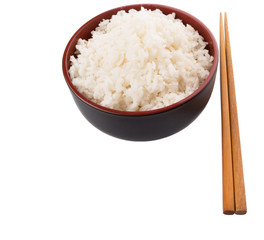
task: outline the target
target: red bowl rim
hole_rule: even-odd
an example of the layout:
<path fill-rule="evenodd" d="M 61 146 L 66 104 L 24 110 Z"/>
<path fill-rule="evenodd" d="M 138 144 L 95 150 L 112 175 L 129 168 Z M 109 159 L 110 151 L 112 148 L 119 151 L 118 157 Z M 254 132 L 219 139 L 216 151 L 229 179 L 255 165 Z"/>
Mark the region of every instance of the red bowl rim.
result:
<path fill-rule="evenodd" d="M 179 9 L 168 6 L 157 4 L 132 4 L 134 5 L 129 5 L 115 8 L 104 12 L 98 15 L 91 19 L 78 29 L 72 37 L 68 43 L 65 49 L 63 56 L 62 65 L 64 77 L 68 86 L 75 95 L 84 102 L 92 107 L 102 111 L 110 113 L 119 115 L 142 116 L 155 114 L 167 111 L 180 106 L 187 102 L 193 98 L 201 92 L 208 84 L 213 77 L 213 76 L 216 71 L 218 63 L 218 47 L 215 39 L 213 35 L 209 29 L 200 20 L 188 13 Z M 79 92 L 72 83 L 71 79 L 68 72 L 67 65 L 67 60 L 70 56 L 69 55 L 69 49 L 72 42 L 77 34 L 86 28 L 87 24 L 95 18 L 101 15 L 105 15 L 107 13 L 111 11 L 116 11 L 123 10 L 123 8 L 128 8 L 132 9 L 141 6 L 145 8 L 151 7 L 160 8 L 166 8 L 172 12 L 180 13 L 190 18 L 200 25 L 204 30 L 206 30 L 211 39 L 214 51 L 214 56 L 213 64 L 210 71 L 209 76 L 205 80 L 199 87 L 198 89 L 188 96 L 181 100 L 173 104 L 160 108 L 152 110 L 142 111 L 125 111 L 108 108 L 100 105 L 88 99 Z"/>

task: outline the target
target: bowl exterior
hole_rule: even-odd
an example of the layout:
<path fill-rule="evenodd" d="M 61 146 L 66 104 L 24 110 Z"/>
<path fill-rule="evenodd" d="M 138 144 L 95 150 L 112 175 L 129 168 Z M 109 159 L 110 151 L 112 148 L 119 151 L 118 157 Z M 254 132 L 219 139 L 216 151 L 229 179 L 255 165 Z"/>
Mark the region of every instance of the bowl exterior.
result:
<path fill-rule="evenodd" d="M 140 141 L 146 141 L 160 139 L 171 135 L 185 128 L 194 120 L 195 120 L 205 107 L 210 98 L 214 84 L 216 75 L 216 71 L 208 85 L 196 96 L 184 104 L 176 108 L 163 112 L 155 114 L 139 116 L 121 115 L 114 114 L 100 110 L 89 105 L 78 97 L 72 92 L 72 95 L 79 109 L 84 116 L 90 123 L 103 132 L 115 137 L 127 140 Z"/>

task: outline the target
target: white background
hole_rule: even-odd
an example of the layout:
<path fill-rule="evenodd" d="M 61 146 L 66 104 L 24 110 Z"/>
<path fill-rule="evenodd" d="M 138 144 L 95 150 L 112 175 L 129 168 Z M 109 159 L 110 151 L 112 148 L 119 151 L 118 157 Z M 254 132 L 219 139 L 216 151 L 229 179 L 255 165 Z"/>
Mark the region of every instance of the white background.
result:
<path fill-rule="evenodd" d="M 227 216 L 222 214 L 221 118 L 220 107 L 219 70 L 212 96 L 207 106 L 197 120 L 184 130 L 168 138 L 150 142 L 133 142 L 116 139 L 101 132 L 88 123 L 76 107 L 62 75 L 61 62 L 64 49 L 69 39 L 78 28 L 91 18 L 102 12 L 115 7 L 142 2 L 138 1 L 90 1 L 86 0 L 62 1 L 24 1 L 1 2 L 0 23 L 1 27 L 0 100 L 0 236 L 0 240 L 63 239 L 115 240 L 146 239 L 263 239 L 264 194 L 263 189 L 264 178 L 263 137 L 263 63 L 264 43 L 263 24 L 264 20 L 261 1 L 204 1 L 155 1 L 149 2 L 168 5 L 187 11 L 205 23 L 219 41 L 219 11 L 226 11 L 228 16 L 236 86 L 242 150 L 248 209 L 248 213 L 243 216 Z"/>

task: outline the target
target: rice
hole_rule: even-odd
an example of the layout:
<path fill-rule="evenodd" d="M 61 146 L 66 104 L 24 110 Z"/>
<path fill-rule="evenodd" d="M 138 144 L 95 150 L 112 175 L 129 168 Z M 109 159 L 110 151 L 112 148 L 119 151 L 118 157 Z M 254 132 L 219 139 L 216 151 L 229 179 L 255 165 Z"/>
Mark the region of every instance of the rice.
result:
<path fill-rule="evenodd" d="M 155 109 L 170 105 L 185 98 L 196 90 L 208 76 L 213 60 L 213 58 L 205 48 L 207 44 L 195 29 L 189 25 L 184 25 L 181 20 L 175 18 L 175 14 L 164 15 L 160 10 L 151 11 L 141 8 L 140 12 L 132 9 L 128 12 L 120 11 L 109 20 L 103 20 L 96 29 L 92 32 L 92 36 L 89 40 L 79 39 L 76 48 L 76 54 L 70 58 L 71 64 L 69 72 L 73 85 L 77 88 L 79 92 L 92 101 L 98 104 L 109 108 L 126 111 L 142 111 Z"/>

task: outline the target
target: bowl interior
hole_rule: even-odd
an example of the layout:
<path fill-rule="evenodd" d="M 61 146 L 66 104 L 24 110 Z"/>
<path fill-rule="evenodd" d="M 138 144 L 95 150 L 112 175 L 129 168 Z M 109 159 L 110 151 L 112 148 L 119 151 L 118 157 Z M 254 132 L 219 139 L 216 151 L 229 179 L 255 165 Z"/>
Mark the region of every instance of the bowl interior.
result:
<path fill-rule="evenodd" d="M 217 68 L 218 60 L 218 51 L 217 44 L 214 37 L 210 31 L 201 21 L 189 14 L 181 10 L 171 7 L 162 5 L 154 4 L 138 4 L 134 5 L 130 5 L 117 8 L 107 11 L 93 18 L 83 25 L 73 36 L 66 47 L 63 58 L 63 71 L 65 79 L 67 83 L 70 88 L 81 100 L 85 102 L 91 106 L 104 111 L 115 114 L 124 115 L 144 115 L 155 114 L 161 112 L 166 111 L 179 106 L 192 98 L 200 92 L 208 83 L 211 79 Z M 210 51 L 209 52 L 214 58 L 213 64 L 208 77 L 199 88 L 190 95 L 180 101 L 168 106 L 161 108 L 153 110 L 145 111 L 137 111 L 135 112 L 123 111 L 107 108 L 97 104 L 88 99 L 78 92 L 78 91 L 73 85 L 70 78 L 68 71 L 70 67 L 70 56 L 75 54 L 76 49 L 75 47 L 79 38 L 87 39 L 91 38 L 91 33 L 98 25 L 103 19 L 109 19 L 120 10 L 128 11 L 129 9 L 133 9 L 140 10 L 142 7 L 153 10 L 160 9 L 165 15 L 170 14 L 174 12 L 177 18 L 181 19 L 184 24 L 188 24 L 192 26 L 201 35 L 208 44 L 206 48 Z"/>

